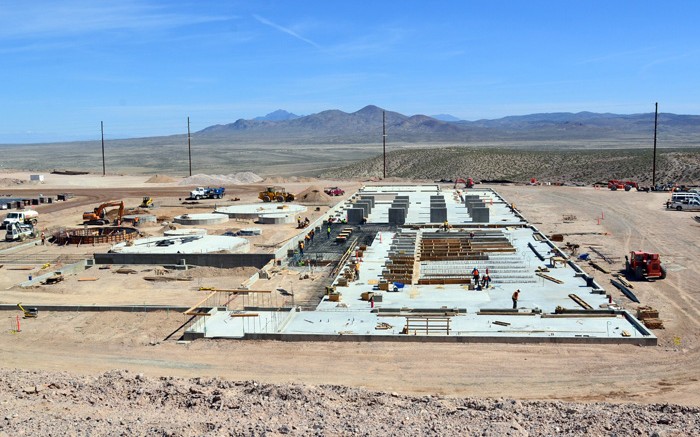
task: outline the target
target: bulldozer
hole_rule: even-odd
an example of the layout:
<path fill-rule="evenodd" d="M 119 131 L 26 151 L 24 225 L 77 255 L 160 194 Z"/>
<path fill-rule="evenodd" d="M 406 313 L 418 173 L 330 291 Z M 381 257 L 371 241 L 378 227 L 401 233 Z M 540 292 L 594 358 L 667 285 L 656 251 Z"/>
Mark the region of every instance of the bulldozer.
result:
<path fill-rule="evenodd" d="M 661 264 L 660 258 L 658 253 L 651 253 L 640 251 L 631 251 L 629 257 L 625 255 L 625 273 L 628 278 L 637 280 L 652 279 L 666 279 L 666 270 Z"/>
<path fill-rule="evenodd" d="M 142 200 L 142 203 L 138 206 L 141 208 L 151 208 L 155 206 L 153 198 L 150 196 L 144 196 Z"/>
<path fill-rule="evenodd" d="M 108 207 L 115 206 L 119 206 L 118 216 L 115 222 L 120 222 L 124 214 L 124 205 L 123 201 L 115 202 L 110 202 L 104 203 L 100 205 L 92 211 L 84 212 L 83 215 L 83 225 L 106 225 L 110 223 L 110 219 L 106 218 L 105 209 Z"/>
<path fill-rule="evenodd" d="M 277 186 L 272 187 L 267 187 L 265 191 L 259 192 L 258 198 L 266 202 L 270 202 L 274 201 L 279 202 L 290 202 L 295 200 L 294 194 L 286 192 L 285 188 Z"/>

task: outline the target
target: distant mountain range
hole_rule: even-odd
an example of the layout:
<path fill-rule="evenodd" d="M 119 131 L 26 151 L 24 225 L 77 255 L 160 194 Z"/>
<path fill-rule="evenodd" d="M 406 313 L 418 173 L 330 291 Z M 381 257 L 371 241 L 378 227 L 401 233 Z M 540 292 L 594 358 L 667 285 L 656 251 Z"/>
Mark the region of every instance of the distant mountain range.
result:
<path fill-rule="evenodd" d="M 437 143 L 469 144 L 501 141 L 505 142 L 522 141 L 548 142 L 578 140 L 605 140 L 629 142 L 639 141 L 648 144 L 653 137 L 654 113 L 627 115 L 585 112 L 573 113 L 546 113 L 507 117 L 491 120 L 463 121 L 447 114 L 433 116 L 417 115 L 409 116 L 370 105 L 352 113 L 348 113 L 338 110 L 329 110 L 305 116 L 298 116 L 282 110 L 251 120 L 240 119 L 233 123 L 208 127 L 195 133 L 196 138 L 213 142 L 283 144 L 364 144 L 381 142 L 382 128 L 382 111 L 386 114 L 387 139 L 391 142 L 428 144 Z M 683 144 L 697 143 L 700 136 L 700 116 L 663 113 L 659 115 L 659 138 L 663 137 L 667 144 L 671 142 Z"/>
<path fill-rule="evenodd" d="M 386 117 L 387 143 L 395 146 L 403 144 L 430 145 L 445 144 L 469 146 L 473 145 L 544 146 L 563 144 L 585 147 L 646 147 L 652 142 L 654 129 L 654 113 L 628 115 L 586 112 L 572 113 L 544 113 L 471 121 L 459 120 L 449 114 L 409 116 L 370 105 L 350 114 L 339 110 L 328 110 L 305 116 L 300 116 L 281 109 L 254 119 L 240 119 L 232 123 L 210 126 L 194 133 L 192 139 L 194 144 L 239 147 L 261 146 L 345 145 L 382 144 L 382 112 Z M 659 115 L 658 139 L 662 147 L 683 147 L 700 145 L 700 116 L 663 113 Z M 186 135 L 177 134 L 168 136 L 109 140 L 112 145 L 129 147 L 156 146 L 186 143 Z M 95 142 L 87 141 L 68 144 L 91 144 Z"/>

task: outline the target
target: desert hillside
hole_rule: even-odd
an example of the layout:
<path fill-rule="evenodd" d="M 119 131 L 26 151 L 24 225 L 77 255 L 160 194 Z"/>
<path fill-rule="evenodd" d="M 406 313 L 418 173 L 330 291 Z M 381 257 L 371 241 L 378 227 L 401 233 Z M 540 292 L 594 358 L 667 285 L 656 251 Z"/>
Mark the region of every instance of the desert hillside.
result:
<path fill-rule="evenodd" d="M 452 179 L 458 177 L 471 177 L 477 180 L 498 180 L 527 181 L 534 177 L 542 181 L 590 184 L 611 179 L 631 179 L 650 186 L 652 178 L 652 152 L 648 149 L 578 150 L 535 150 L 508 148 L 480 148 L 451 147 L 447 148 L 424 148 L 395 151 L 387 154 L 387 177 L 394 177 L 418 179 Z M 656 183 L 674 182 L 684 184 L 700 184 L 700 149 L 658 149 L 656 166 Z M 322 172 L 323 177 L 354 178 L 382 177 L 383 160 L 381 155 L 374 158 L 363 160 L 348 166 Z"/>

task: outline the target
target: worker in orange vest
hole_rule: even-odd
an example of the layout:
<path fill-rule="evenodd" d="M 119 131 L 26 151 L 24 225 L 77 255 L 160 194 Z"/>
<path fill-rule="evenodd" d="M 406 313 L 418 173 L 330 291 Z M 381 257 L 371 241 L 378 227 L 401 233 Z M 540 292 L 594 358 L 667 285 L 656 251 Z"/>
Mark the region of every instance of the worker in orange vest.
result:
<path fill-rule="evenodd" d="M 512 297 L 513 305 L 513 309 L 517 309 L 517 305 L 519 297 L 520 291 L 518 288 L 513 294 Z"/>

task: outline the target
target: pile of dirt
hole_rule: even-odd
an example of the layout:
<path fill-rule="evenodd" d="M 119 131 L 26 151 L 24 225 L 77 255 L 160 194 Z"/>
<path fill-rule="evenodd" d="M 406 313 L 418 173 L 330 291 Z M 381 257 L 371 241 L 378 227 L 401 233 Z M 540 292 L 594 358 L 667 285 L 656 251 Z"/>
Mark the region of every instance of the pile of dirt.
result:
<path fill-rule="evenodd" d="M 113 370 L 99 375 L 79 376 L 66 373 L 17 370 L 1 370 L 0 375 L 0 391 L 3 401 L 0 406 L 0 435 L 83 435 L 88 429 L 90 435 L 426 435 L 453 436 L 476 435 L 660 435 L 698 435 L 700 431 L 700 409 L 670 404 L 641 405 L 637 404 L 583 403 L 552 401 L 527 401 L 434 395 L 412 396 L 332 385 L 310 386 L 295 384 L 270 384 L 253 381 L 233 381 L 217 378 L 200 377 L 189 379 L 166 377 L 155 378 L 123 370 Z"/>
<path fill-rule="evenodd" d="M 225 269 L 213 267 L 199 267 L 185 271 L 179 272 L 178 277 L 205 278 L 213 278 L 227 276 L 225 277 L 233 276 L 249 278 L 259 270 L 254 267 L 240 267 L 229 269 Z"/>
<path fill-rule="evenodd" d="M 240 172 L 238 173 L 223 175 L 215 175 L 199 174 L 191 176 L 182 180 L 178 185 L 218 186 L 247 184 L 258 183 L 264 179 L 252 172 Z"/>
<path fill-rule="evenodd" d="M 149 183 L 168 183 L 177 182 L 177 179 L 170 177 L 166 175 L 162 175 L 156 174 L 144 182 Z"/>
<path fill-rule="evenodd" d="M 300 193 L 296 196 L 296 200 L 301 203 L 322 204 L 327 204 L 332 203 L 333 200 L 332 197 L 325 193 L 321 187 L 315 186 L 311 186 Z"/>

